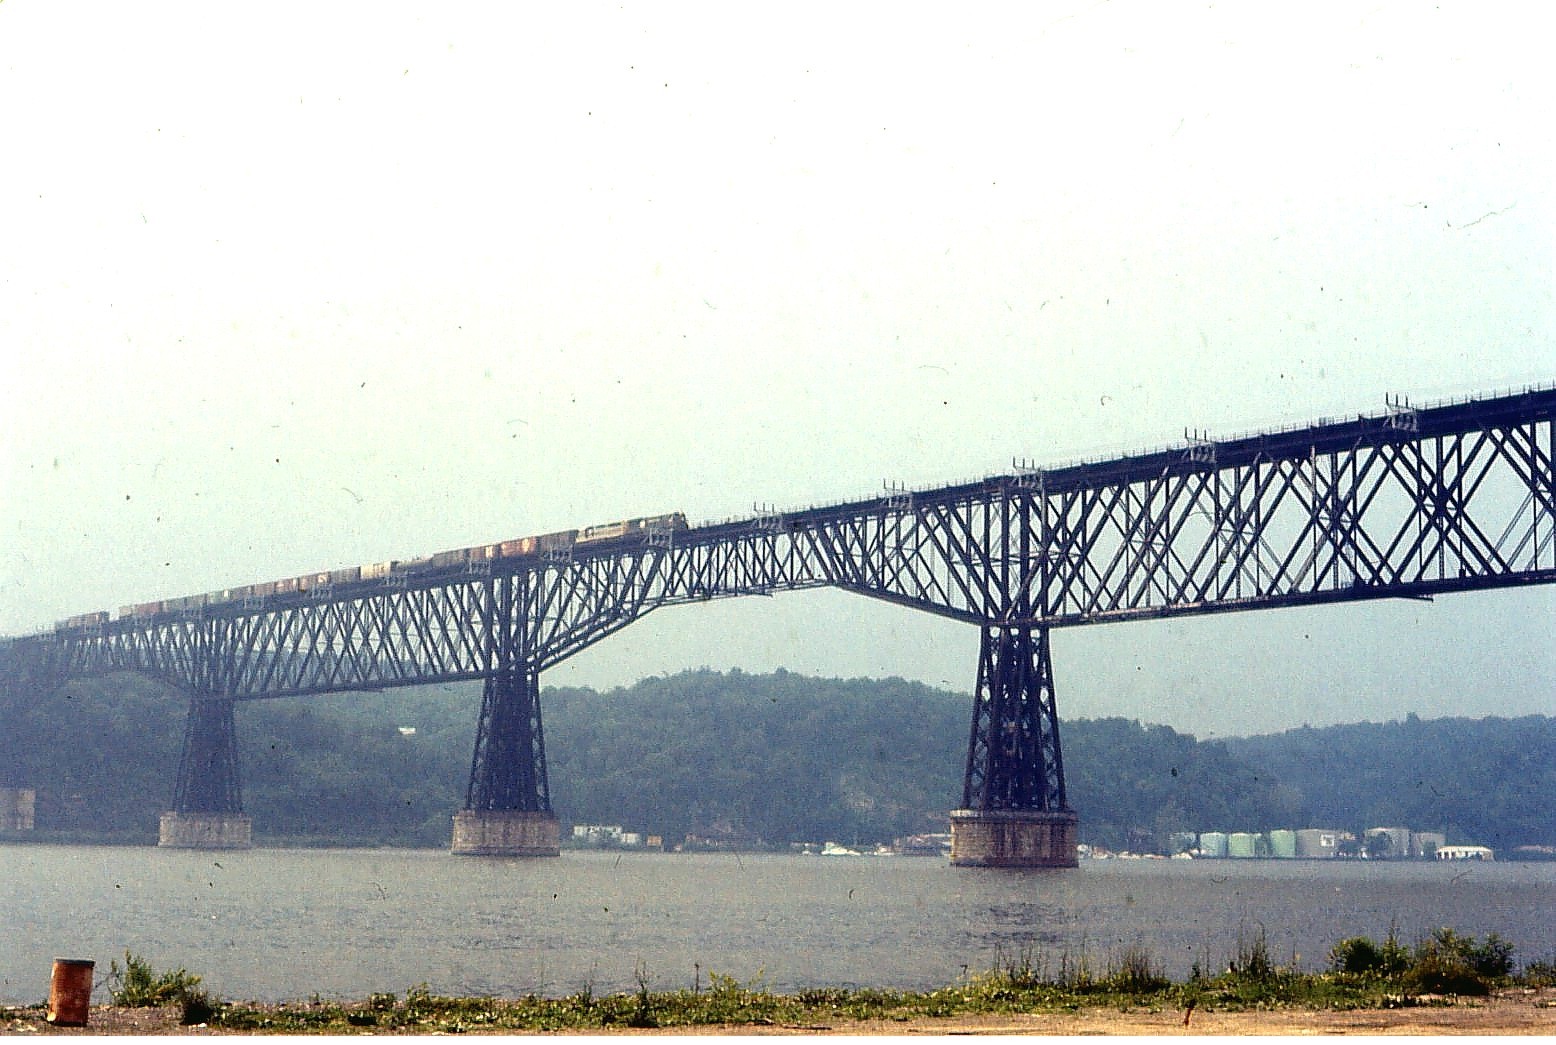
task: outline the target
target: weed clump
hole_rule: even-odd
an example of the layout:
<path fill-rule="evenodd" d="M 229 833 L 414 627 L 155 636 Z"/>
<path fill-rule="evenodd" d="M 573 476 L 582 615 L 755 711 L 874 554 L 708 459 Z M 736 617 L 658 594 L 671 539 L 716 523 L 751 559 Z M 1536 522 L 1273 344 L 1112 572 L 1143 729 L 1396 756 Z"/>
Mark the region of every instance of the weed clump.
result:
<path fill-rule="evenodd" d="M 145 958 L 125 950 L 125 965 L 121 968 L 116 960 L 110 961 L 110 996 L 113 1004 L 125 1007 L 158 1007 L 177 1005 L 180 1009 L 180 1023 L 187 1026 L 209 1022 L 217 1013 L 219 1003 L 200 987 L 201 977 L 187 972 L 182 968 L 155 973 Z"/>
<path fill-rule="evenodd" d="M 140 956 L 126 950 L 124 967 L 120 967 L 116 959 L 110 962 L 110 995 L 114 1005 L 126 1007 L 160 1007 L 180 1002 L 200 985 L 201 977 L 181 969 L 154 973 L 149 963 Z"/>
<path fill-rule="evenodd" d="M 1125 949 L 1111 966 L 1105 983 L 1112 990 L 1127 994 L 1150 994 L 1170 986 L 1170 982 L 1147 948 L 1140 946 L 1132 946 Z"/>
<path fill-rule="evenodd" d="M 628 1026 L 637 1029 L 657 1028 L 659 1024 L 653 1013 L 653 1002 L 649 987 L 650 980 L 646 967 L 641 962 L 636 966 L 635 975 L 638 986 L 634 1011 L 627 1022 Z"/>
<path fill-rule="evenodd" d="M 1277 978 L 1278 970 L 1269 953 L 1265 930 L 1261 927 L 1255 936 L 1248 937 L 1239 931 L 1236 954 L 1229 963 L 1228 974 L 1243 980 L 1259 983 L 1267 982 Z"/>

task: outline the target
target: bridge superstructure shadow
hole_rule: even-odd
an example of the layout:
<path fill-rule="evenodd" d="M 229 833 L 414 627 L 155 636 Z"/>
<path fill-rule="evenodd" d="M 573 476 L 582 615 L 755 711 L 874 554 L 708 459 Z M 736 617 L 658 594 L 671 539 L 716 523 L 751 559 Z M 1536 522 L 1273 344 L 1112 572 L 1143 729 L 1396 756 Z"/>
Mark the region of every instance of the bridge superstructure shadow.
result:
<path fill-rule="evenodd" d="M 9 685 L 56 686 L 70 675 L 132 669 L 172 681 L 189 693 L 190 707 L 172 809 L 162 818 L 162 845 L 209 847 L 249 845 L 232 732 L 235 701 L 479 679 L 484 687 L 465 805 L 454 817 L 454 853 L 555 856 L 560 843 L 547 780 L 539 682 L 542 672 L 663 606 L 827 586 L 946 616 L 981 629 L 962 806 L 951 813 L 953 864 L 1073 867 L 1077 818 L 1066 796 L 1049 636 L 1051 629 L 1162 617 L 1431 595 L 1556 581 L 1555 387 L 1419 408 L 1392 401 L 1385 412 L 1223 440 L 1198 437 L 1161 451 L 1050 468 L 1018 467 L 1009 474 L 931 490 L 890 489 L 870 499 L 692 528 L 649 526 L 611 538 L 356 579 L 252 597 L 139 616 L 73 618 L 50 634 L 4 641 L 0 669 Z"/>

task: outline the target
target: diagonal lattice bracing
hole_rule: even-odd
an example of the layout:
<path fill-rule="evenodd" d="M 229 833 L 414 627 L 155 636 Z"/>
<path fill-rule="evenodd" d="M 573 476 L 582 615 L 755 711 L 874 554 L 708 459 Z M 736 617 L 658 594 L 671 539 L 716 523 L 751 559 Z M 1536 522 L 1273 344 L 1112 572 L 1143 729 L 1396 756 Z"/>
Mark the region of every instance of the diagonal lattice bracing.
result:
<path fill-rule="evenodd" d="M 127 668 L 202 687 L 212 649 L 222 648 L 235 699 L 488 677 L 508 662 L 514 639 L 496 633 L 517 629 L 534 664 L 552 665 L 663 605 L 829 585 L 969 622 L 1061 627 L 1129 619 L 1549 582 L 1556 576 L 1556 496 L 1552 492 L 1554 391 L 1544 391 L 1212 443 L 1201 440 L 1182 450 L 992 479 L 985 482 L 836 506 L 575 549 L 570 554 L 483 564 L 483 572 L 386 579 L 148 619 L 131 618 L 10 643 L 60 646 L 72 673 Z"/>
<path fill-rule="evenodd" d="M 1063 773 L 1047 630 L 990 627 L 982 629 L 979 660 L 962 809 L 983 812 L 1013 810 L 1049 812 L 1068 812 Z"/>
<path fill-rule="evenodd" d="M 540 707 L 538 673 L 532 670 L 498 672 L 485 682 L 465 809 L 476 811 L 513 811 L 545 813 L 551 812 Z"/>

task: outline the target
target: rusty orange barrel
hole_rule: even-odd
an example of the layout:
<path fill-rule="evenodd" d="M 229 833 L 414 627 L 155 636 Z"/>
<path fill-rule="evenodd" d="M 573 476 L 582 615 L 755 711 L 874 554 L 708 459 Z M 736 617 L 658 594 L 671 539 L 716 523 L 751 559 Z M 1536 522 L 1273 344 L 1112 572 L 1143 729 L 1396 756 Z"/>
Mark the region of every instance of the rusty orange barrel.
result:
<path fill-rule="evenodd" d="M 90 960 L 55 958 L 53 965 L 49 1002 L 46 1020 L 51 1023 L 63 1026 L 83 1026 L 87 1025 L 95 962 Z"/>

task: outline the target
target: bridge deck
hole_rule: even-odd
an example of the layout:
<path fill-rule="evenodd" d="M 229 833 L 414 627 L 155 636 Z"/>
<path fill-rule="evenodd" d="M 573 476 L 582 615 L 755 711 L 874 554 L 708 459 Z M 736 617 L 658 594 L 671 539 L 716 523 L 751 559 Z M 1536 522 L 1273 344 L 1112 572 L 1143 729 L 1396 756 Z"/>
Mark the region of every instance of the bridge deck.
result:
<path fill-rule="evenodd" d="M 641 532 L 491 561 L 435 566 L 424 560 L 403 572 L 144 616 L 85 615 L 47 635 L 7 641 L 4 648 L 66 672 L 141 669 L 201 690 L 247 698 L 485 678 L 516 662 L 545 669 L 661 606 L 828 585 L 971 623 L 1068 627 L 1157 617 L 1440 594 L 1556 581 L 1556 500 L 1553 482 L 1555 387 L 1420 408 L 1393 406 L 1385 413 L 1218 440 L 1200 440 L 1148 453 L 1018 472 L 929 490 L 892 490 L 868 499 L 669 531 Z"/>

